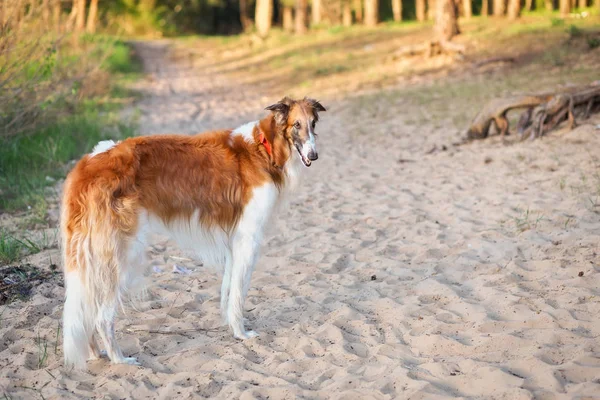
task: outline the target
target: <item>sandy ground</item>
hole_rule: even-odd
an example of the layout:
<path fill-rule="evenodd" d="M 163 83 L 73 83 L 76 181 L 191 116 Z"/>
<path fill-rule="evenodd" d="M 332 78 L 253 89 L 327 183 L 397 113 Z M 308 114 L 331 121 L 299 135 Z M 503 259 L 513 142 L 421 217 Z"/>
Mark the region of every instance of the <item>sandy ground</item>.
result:
<path fill-rule="evenodd" d="M 0 394 L 9 399 L 127 398 L 144 399 L 191 398 L 252 399 L 430 399 L 453 398 L 508 399 L 573 399 L 600 398 L 600 138 L 599 119 L 539 141 L 507 146 L 494 139 L 427 154 L 432 147 L 453 142 L 458 133 L 444 127 L 444 121 L 414 125 L 406 122 L 421 110 L 410 97 L 369 95 L 345 100 L 323 99 L 329 109 L 319 126 L 320 159 L 307 172 L 307 183 L 277 220 L 264 245 L 246 305 L 247 325 L 262 335 L 241 343 L 219 324 L 219 277 L 160 239 L 149 251 L 153 266 L 148 297 L 117 321 L 118 337 L 126 355 L 138 357 L 143 367 L 112 365 L 103 360 L 88 363 L 89 373 L 63 370 L 58 330 L 61 316 L 63 289 L 52 282 L 40 286 L 31 300 L 0 308 Z M 262 108 L 277 97 L 262 97 L 256 88 L 240 86 L 191 68 L 192 62 L 173 61 L 161 43 L 139 48 L 151 76 L 139 85 L 147 94 L 140 104 L 142 133 L 192 132 L 215 127 L 231 127 L 263 115 Z M 57 260 L 57 250 L 39 254 L 31 261 L 46 266 Z M 172 273 L 174 266 L 189 268 L 190 274 Z"/>

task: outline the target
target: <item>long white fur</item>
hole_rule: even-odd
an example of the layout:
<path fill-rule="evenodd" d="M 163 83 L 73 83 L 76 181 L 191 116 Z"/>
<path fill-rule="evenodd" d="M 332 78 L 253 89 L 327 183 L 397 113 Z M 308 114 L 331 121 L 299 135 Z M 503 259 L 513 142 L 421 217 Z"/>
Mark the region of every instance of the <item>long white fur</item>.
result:
<path fill-rule="evenodd" d="M 231 134 L 233 136 L 239 135 L 243 137 L 246 142 L 250 143 L 254 143 L 254 139 L 253 134 L 254 129 L 260 121 L 253 121 L 251 122 L 250 122 L 240 126 L 232 131 Z"/>
<path fill-rule="evenodd" d="M 93 157 L 98 154 L 105 152 L 109 150 L 117 144 L 112 140 L 108 140 L 104 141 L 101 141 L 94 147 L 90 156 Z"/>
<path fill-rule="evenodd" d="M 265 228 L 277 205 L 284 202 L 287 194 L 298 186 L 302 164 L 298 153 L 293 150 L 292 159 L 287 162 L 285 167 L 287 178 L 284 190 L 280 193 L 272 182 L 255 188 L 237 226 L 230 233 L 218 228 L 207 228 L 201 225 L 199 211 L 195 212 L 189 220 L 177 220 L 166 225 L 161 219 L 147 211 L 140 212 L 137 235 L 131 241 L 101 233 L 111 231 L 109 222 L 91 214 L 88 223 L 92 228 L 90 237 L 73 237 L 72 242 L 76 246 L 78 268 L 66 275 L 66 298 L 63 321 L 65 365 L 84 368 L 87 357 L 95 358 L 100 354 L 94 335 L 97 331 L 107 346 L 106 353 L 113 363 L 139 364 L 135 358 L 124 357 L 116 341 L 114 330 L 114 318 L 126 295 L 139 285 L 145 271 L 144 255 L 150 233 L 159 233 L 168 235 L 182 247 L 192 249 L 206 264 L 222 268 L 223 276 L 221 291 L 221 310 L 223 321 L 230 326 L 236 338 L 247 339 L 257 336 L 256 332 L 246 330 L 243 323 L 243 307 L 257 259 Z M 258 122 L 251 122 L 235 130 L 247 140 L 252 140 L 252 131 Z M 121 272 L 117 288 L 109 285 L 110 278 L 105 275 L 110 268 L 115 268 Z M 112 254 L 108 270 L 92 249 L 101 249 Z M 104 141 L 95 146 L 92 156 L 108 150 L 116 144 L 111 141 Z M 80 271 L 86 271 L 83 277 Z M 65 215 L 63 206 L 63 220 Z"/>

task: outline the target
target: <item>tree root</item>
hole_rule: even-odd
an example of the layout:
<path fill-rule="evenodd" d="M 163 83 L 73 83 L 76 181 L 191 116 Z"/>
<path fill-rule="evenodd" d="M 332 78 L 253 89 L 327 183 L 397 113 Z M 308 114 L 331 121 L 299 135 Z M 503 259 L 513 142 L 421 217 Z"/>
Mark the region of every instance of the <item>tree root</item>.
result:
<path fill-rule="evenodd" d="M 526 109 L 521 115 L 516 126 L 516 131 L 520 140 L 540 138 L 563 122 L 567 120 L 569 129 L 573 129 L 577 124 L 577 119 L 582 120 L 586 119 L 593 113 L 600 112 L 600 83 L 596 82 L 584 87 L 572 88 L 544 94 L 496 99 L 488 103 L 477 115 L 467 130 L 466 135 L 468 140 L 488 138 L 491 125 L 495 125 L 496 129 L 502 137 L 509 134 L 509 122 L 507 118 L 507 113 L 512 110 L 519 109 Z"/>
<path fill-rule="evenodd" d="M 464 45 L 448 41 L 429 41 L 415 45 L 405 46 L 397 50 L 393 55 L 393 59 L 396 59 L 409 56 L 424 55 L 428 57 L 433 57 L 442 54 L 464 55 L 466 49 Z"/>

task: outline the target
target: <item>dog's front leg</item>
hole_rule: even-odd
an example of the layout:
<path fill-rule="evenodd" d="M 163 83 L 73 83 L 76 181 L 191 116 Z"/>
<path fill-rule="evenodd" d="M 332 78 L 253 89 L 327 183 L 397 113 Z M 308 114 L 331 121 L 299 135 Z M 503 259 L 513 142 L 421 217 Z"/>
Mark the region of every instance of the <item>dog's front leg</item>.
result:
<path fill-rule="evenodd" d="M 235 337 L 239 339 L 248 339 L 259 335 L 253 331 L 246 331 L 243 322 L 243 307 L 245 302 L 245 298 L 249 287 L 252 273 L 258 256 L 259 246 L 258 234 L 254 233 L 244 233 L 238 232 L 234 241 L 231 274 L 231 279 L 229 287 L 229 298 L 227 304 L 227 320 L 232 330 Z"/>

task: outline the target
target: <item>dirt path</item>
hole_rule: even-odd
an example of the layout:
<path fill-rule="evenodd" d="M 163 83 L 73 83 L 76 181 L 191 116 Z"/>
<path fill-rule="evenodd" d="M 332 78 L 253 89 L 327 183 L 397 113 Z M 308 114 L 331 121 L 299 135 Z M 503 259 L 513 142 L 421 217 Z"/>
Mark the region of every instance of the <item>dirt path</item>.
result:
<path fill-rule="evenodd" d="M 126 355 L 136 355 L 144 367 L 112 365 L 103 360 L 89 363 L 89 374 L 62 370 L 59 345 L 54 349 L 62 308 L 62 287 L 43 285 L 29 303 L 16 302 L 4 310 L 0 330 L 0 387 L 14 398 L 124 398 L 151 399 L 212 397 L 224 399 L 260 399 L 325 398 L 365 399 L 502 398 L 509 399 L 593 397 L 600 393 L 600 292 L 600 205 L 600 160 L 590 149 L 599 148 L 598 119 L 567 134 L 513 147 L 490 141 L 426 155 L 433 144 L 450 143 L 455 133 L 429 122 L 412 126 L 408 121 L 421 111 L 410 98 L 372 95 L 336 102 L 323 101 L 329 109 L 319 126 L 320 159 L 307 172 L 306 185 L 276 222 L 264 246 L 246 306 L 247 323 L 262 336 L 240 343 L 219 323 L 219 277 L 160 239 L 149 251 L 154 271 L 148 297 L 117 322 L 117 333 Z M 140 104 L 142 133 L 192 132 L 215 127 L 230 127 L 259 117 L 271 97 L 262 98 L 260 88 L 236 85 L 192 67 L 191 61 L 171 56 L 163 42 L 138 47 L 151 76 L 139 86 L 147 93 Z M 189 268 L 190 274 L 172 273 L 174 266 Z"/>

